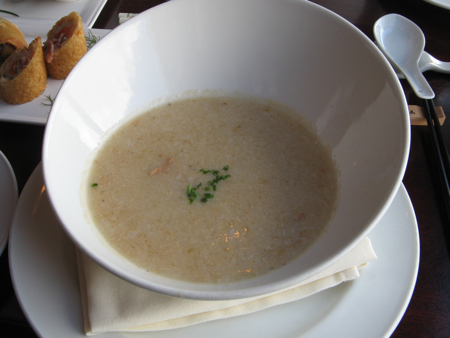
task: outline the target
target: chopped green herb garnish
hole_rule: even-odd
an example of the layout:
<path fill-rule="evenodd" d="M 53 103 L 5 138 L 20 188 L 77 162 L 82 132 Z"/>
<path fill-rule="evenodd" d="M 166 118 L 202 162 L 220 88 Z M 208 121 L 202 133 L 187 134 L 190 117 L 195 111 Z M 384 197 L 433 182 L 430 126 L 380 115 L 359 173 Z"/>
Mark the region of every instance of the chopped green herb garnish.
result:
<path fill-rule="evenodd" d="M 199 171 L 205 174 L 211 173 L 215 178 L 211 181 L 207 181 L 208 186 L 204 187 L 204 191 L 208 192 L 212 190 L 216 191 L 217 187 L 216 186 L 220 180 L 224 180 L 230 177 L 232 175 L 220 175 L 220 170 L 210 170 L 200 169 Z M 188 185 L 186 193 L 191 205 L 195 200 L 201 194 L 197 190 L 203 186 L 203 183 L 199 183 L 194 189 L 191 185 Z M 200 200 L 201 202 L 205 203 L 210 199 L 214 197 L 214 195 L 210 193 L 204 193 L 202 198 Z M 226 171 L 230 169 L 228 165 L 222 168 Z"/>
<path fill-rule="evenodd" d="M 192 188 L 192 186 L 190 185 L 188 185 L 187 190 L 187 195 L 191 205 L 194 201 L 199 195 L 199 194 L 196 190 L 196 188 Z"/>
<path fill-rule="evenodd" d="M 94 187 L 98 186 L 98 183 L 92 183 L 92 187 Z"/>

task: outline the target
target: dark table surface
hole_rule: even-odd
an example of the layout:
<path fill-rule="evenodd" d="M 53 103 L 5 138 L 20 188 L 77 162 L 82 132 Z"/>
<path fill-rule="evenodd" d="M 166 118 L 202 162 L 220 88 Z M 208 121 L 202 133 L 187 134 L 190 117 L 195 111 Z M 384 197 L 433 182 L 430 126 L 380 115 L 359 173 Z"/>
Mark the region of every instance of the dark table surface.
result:
<path fill-rule="evenodd" d="M 421 249 L 420 267 L 415 290 L 408 308 L 392 337 L 450 337 L 450 226 L 439 193 L 439 184 L 429 146 L 426 127 L 413 126 L 409 162 L 403 182 L 410 196 L 415 210 L 420 232 Z M 314 2 L 340 15 L 352 23 L 373 40 L 373 25 L 378 18 L 389 13 L 398 13 L 412 20 L 422 28 L 427 39 L 426 50 L 431 54 L 444 61 L 450 61 L 450 11 L 433 5 L 421 0 L 311 0 Z M 20 193 L 32 172 L 41 160 L 41 148 L 45 126 L 4 122 L 0 122 L 0 149 L 9 160 L 15 172 Z M 8 247 L 0 258 L 0 337 L 32 337 L 36 336 L 26 319 L 15 296 L 10 276 L 8 262 Z M 138 13 L 165 1 L 149 0 L 108 0 L 93 28 L 111 29 L 118 26 L 118 13 Z M 436 93 L 435 104 L 442 107 L 450 116 L 450 74 L 426 72 L 425 76 Z M 408 103 L 422 105 L 421 100 L 416 97 L 406 81 L 401 80 Z M 450 120 L 443 124 L 444 139 L 450 143 Z"/>

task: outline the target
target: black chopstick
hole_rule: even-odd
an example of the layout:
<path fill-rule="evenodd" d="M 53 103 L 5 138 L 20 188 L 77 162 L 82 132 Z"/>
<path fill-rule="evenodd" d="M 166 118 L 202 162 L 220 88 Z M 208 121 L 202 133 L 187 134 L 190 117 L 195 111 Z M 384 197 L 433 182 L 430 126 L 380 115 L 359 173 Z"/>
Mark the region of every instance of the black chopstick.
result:
<path fill-rule="evenodd" d="M 441 183 L 442 191 L 446 208 L 447 214 L 450 218 L 450 187 L 449 183 L 450 173 L 450 157 L 440 129 L 440 124 L 436 112 L 434 102 L 430 99 L 425 99 L 424 102 L 425 112 L 425 116 L 427 120 L 428 129 L 430 134 L 432 146 L 434 150 Z"/>
<path fill-rule="evenodd" d="M 447 147 L 444 141 L 444 139 L 441 132 L 440 123 L 438 118 L 433 100 L 425 100 L 428 105 L 426 109 L 428 108 L 428 112 L 431 116 L 432 120 L 433 120 L 436 133 L 437 139 L 441 153 L 442 158 L 445 168 L 447 176 L 448 177 L 450 178 L 450 158 Z"/>

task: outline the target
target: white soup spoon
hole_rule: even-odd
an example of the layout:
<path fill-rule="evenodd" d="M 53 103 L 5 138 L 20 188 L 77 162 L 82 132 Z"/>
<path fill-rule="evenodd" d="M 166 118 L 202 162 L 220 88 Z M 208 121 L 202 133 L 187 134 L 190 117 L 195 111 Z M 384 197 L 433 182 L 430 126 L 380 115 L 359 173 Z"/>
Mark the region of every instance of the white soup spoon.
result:
<path fill-rule="evenodd" d="M 423 33 L 417 25 L 408 19 L 397 14 L 389 14 L 378 19 L 374 26 L 374 31 L 375 39 L 379 47 L 393 66 L 397 67 L 405 77 L 418 97 L 425 99 L 432 99 L 435 95 L 419 68 L 419 61 L 425 48 L 425 38 Z"/>

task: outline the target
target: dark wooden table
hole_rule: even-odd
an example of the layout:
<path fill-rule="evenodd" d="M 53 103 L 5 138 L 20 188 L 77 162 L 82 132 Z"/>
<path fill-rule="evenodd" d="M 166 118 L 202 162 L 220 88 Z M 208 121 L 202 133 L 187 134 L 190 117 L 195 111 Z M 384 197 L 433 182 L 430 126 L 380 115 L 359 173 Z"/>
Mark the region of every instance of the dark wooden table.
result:
<path fill-rule="evenodd" d="M 403 181 L 409 193 L 416 212 L 421 240 L 421 254 L 419 274 L 416 286 L 410 305 L 392 337 L 450 337 L 450 224 L 446 217 L 442 201 L 439 196 L 438 183 L 428 142 L 426 127 L 413 126 L 410 156 L 407 170 Z M 450 61 L 450 11 L 430 4 L 422 0 L 312 0 L 312 1 L 340 15 L 355 25 L 370 38 L 373 39 L 373 25 L 378 18 L 389 13 L 398 13 L 412 20 L 422 28 L 427 39 L 426 50 L 441 60 Z M 0 122 L 0 149 L 10 161 L 17 177 L 19 192 L 23 188 L 30 175 L 41 159 L 41 149 L 44 130 L 44 126 Z M 15 296 L 9 273 L 7 248 L 0 258 L 0 337 L 35 337 L 34 333 L 22 312 Z M 109 0 L 93 27 L 112 29 L 118 25 L 118 14 L 122 12 L 131 13 L 138 13 L 165 1 L 149 0 Z M 435 104 L 442 107 L 450 116 L 450 74 L 427 72 L 425 76 L 436 93 Z M 401 81 L 409 104 L 423 105 L 415 96 L 407 82 Z M 446 141 L 450 143 L 450 120 L 443 125 L 443 131 Z M 335 337 L 340 337 L 337 331 Z"/>

